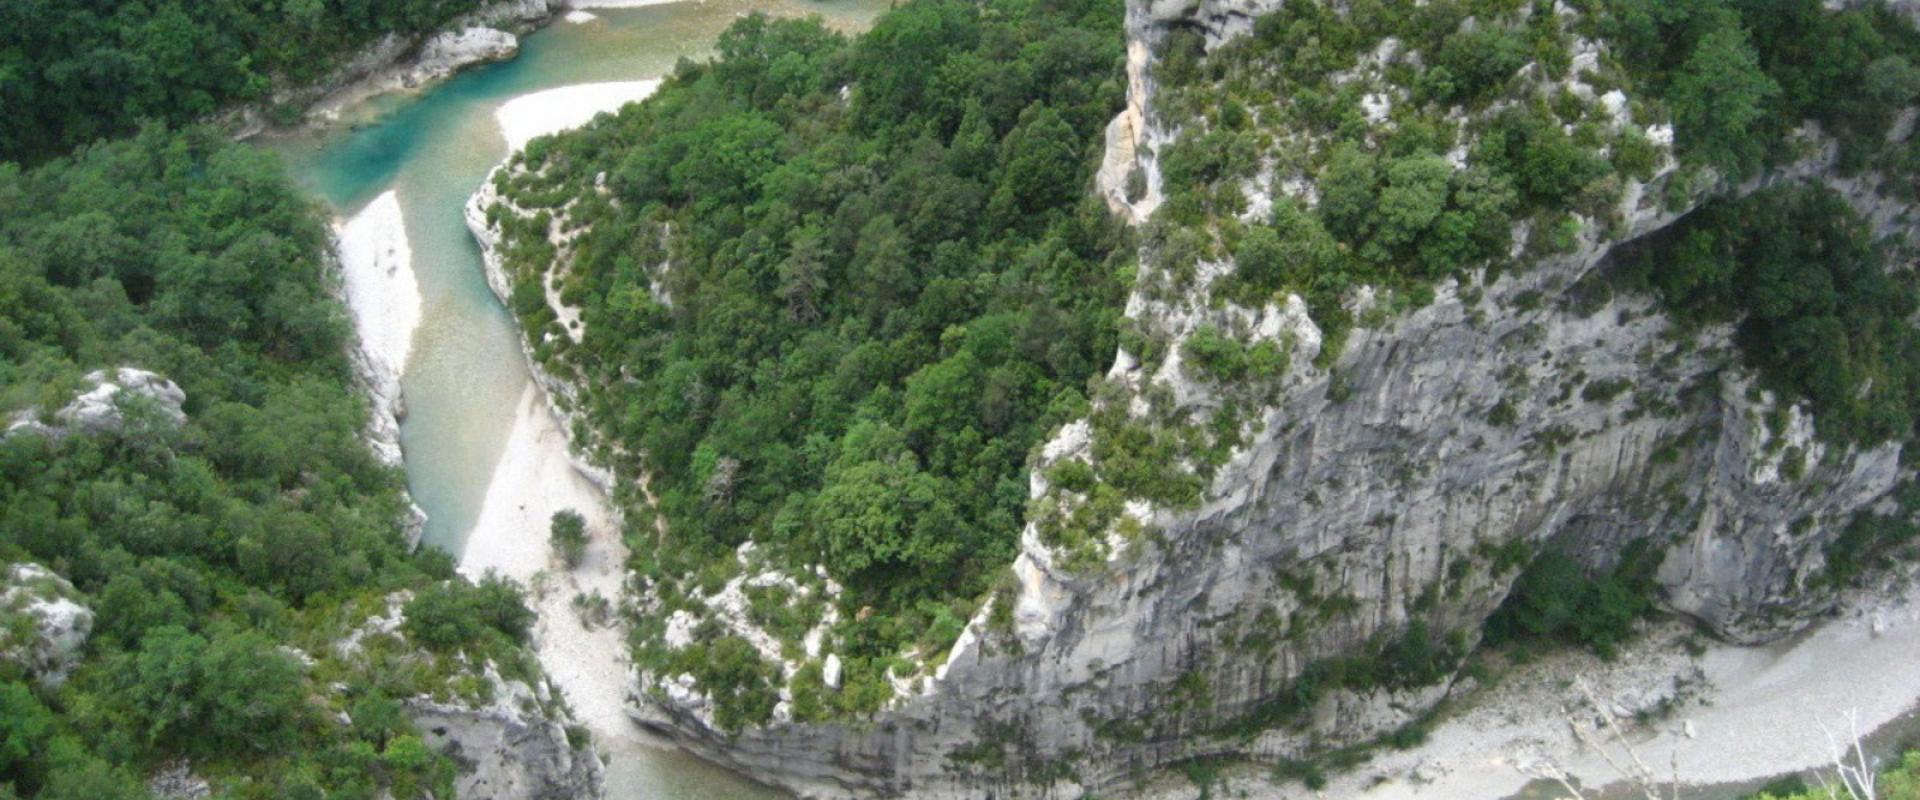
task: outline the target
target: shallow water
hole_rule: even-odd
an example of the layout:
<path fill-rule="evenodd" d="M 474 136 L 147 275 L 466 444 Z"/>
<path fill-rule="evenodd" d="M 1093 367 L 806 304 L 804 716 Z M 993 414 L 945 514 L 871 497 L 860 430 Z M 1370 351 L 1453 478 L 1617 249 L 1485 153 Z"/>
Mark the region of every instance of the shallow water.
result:
<path fill-rule="evenodd" d="M 346 218 L 389 188 L 399 196 L 422 300 L 422 319 L 402 383 L 409 414 L 400 428 L 408 483 L 415 500 L 429 515 L 424 542 L 457 554 L 462 550 L 504 446 L 516 405 L 529 380 L 511 319 L 486 287 L 479 253 L 463 222 L 462 205 L 507 151 L 493 115 L 501 103 L 524 93 L 573 84 L 661 77 L 681 58 L 708 57 L 719 34 L 736 18 L 754 10 L 784 15 L 818 14 L 836 29 L 859 29 L 890 4 L 885 0 L 705 0 L 630 9 L 594 9 L 596 20 L 584 23 L 559 22 L 522 38 L 522 53 L 513 61 L 469 70 L 422 93 L 386 95 L 348 110 L 341 123 L 321 131 L 263 138 L 261 145 L 280 152 L 298 182 Z M 643 749 L 614 753 L 608 771 L 608 797 L 698 800 L 770 796 L 739 778 L 685 756 Z"/>

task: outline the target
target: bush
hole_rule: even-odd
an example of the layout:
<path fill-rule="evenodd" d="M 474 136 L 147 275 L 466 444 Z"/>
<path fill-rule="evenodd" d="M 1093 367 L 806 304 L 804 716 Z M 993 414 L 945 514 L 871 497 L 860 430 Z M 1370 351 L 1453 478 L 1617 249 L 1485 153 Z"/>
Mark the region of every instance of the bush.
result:
<path fill-rule="evenodd" d="M 1483 24 L 1473 30 L 1454 34 L 1448 37 L 1435 58 L 1435 70 L 1444 70 L 1444 80 L 1434 79 L 1426 85 L 1436 99 L 1448 102 L 1465 102 L 1478 100 L 1499 86 L 1531 59 L 1530 47 L 1519 35 L 1493 25 Z"/>
<path fill-rule="evenodd" d="M 725 731 L 737 731 L 749 724 L 762 724 L 771 718 L 772 711 L 779 698 L 775 686 L 780 676 L 779 668 L 763 659 L 751 643 L 737 636 L 724 636 L 705 646 L 691 646 L 676 652 L 674 671 L 692 673 L 702 690 L 708 693 L 715 703 L 715 724 Z"/>
<path fill-rule="evenodd" d="M 550 521 L 550 542 L 568 568 L 573 568 L 578 566 L 584 554 L 587 542 L 586 527 L 584 517 L 577 511 L 570 509 L 554 512 Z"/>
<path fill-rule="evenodd" d="M 1658 561 L 1643 539 L 1629 545 L 1615 569 L 1595 576 L 1561 552 L 1549 551 L 1539 554 L 1519 576 L 1505 601 L 1485 623 L 1488 641 L 1496 644 L 1551 639 L 1590 648 L 1604 658 L 1611 658 L 1617 647 L 1632 635 L 1634 621 L 1652 611 L 1652 571 Z"/>
<path fill-rule="evenodd" d="M 422 590 L 406 605 L 403 629 L 414 641 L 436 651 L 449 652 L 481 644 L 494 633 L 513 643 L 525 643 L 535 613 L 525 606 L 520 588 L 509 580 L 489 573 L 477 586 L 462 579 L 451 580 Z"/>
<path fill-rule="evenodd" d="M 300 665 L 262 634 L 216 630 L 209 639 L 175 626 L 165 626 L 146 634 L 137 653 L 122 654 L 116 666 L 117 698 L 140 724 L 140 731 L 150 743 L 197 750 L 209 754 L 239 752 L 266 754 L 281 752 L 296 737 L 295 727 L 305 712 L 306 691 Z"/>

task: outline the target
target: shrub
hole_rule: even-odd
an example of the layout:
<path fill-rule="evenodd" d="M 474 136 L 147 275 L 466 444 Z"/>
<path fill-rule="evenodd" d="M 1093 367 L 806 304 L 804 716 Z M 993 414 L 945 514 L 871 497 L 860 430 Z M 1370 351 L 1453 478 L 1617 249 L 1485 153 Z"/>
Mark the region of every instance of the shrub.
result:
<path fill-rule="evenodd" d="M 1536 556 L 1516 581 L 1508 597 L 1485 624 L 1489 641 L 1497 644 L 1550 638 L 1590 648 L 1605 658 L 1611 658 L 1617 647 L 1631 636 L 1634 621 L 1652 611 L 1653 584 L 1651 574 L 1658 561 L 1643 539 L 1630 544 L 1613 570 L 1594 575 L 1560 551 L 1548 551 Z"/>
<path fill-rule="evenodd" d="M 570 509 L 554 512 L 550 521 L 550 540 L 555 551 L 560 554 L 564 563 L 571 569 L 578 566 L 584 554 L 587 541 L 585 522 L 584 517 L 577 511 Z"/>
<path fill-rule="evenodd" d="M 499 575 L 488 574 L 477 586 L 460 579 L 447 581 L 420 591 L 405 607 L 403 629 L 412 640 L 436 651 L 449 652 L 479 644 L 491 633 L 503 636 L 510 642 L 525 642 L 535 614 L 524 604 L 521 588 Z"/>

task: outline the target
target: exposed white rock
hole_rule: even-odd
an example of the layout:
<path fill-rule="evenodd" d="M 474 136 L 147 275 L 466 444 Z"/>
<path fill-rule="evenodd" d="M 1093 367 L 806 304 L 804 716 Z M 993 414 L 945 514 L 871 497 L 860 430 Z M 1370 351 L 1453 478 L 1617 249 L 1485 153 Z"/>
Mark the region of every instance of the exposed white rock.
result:
<path fill-rule="evenodd" d="M 823 680 L 826 686 L 836 690 L 841 688 L 842 674 L 842 662 L 837 654 L 829 654 L 824 662 L 823 671 Z"/>
<path fill-rule="evenodd" d="M 592 748 L 574 748 L 568 737 L 563 716 L 548 713 L 539 693 L 522 681 L 505 680 L 490 663 L 483 673 L 492 686 L 493 702 L 478 708 L 417 697 L 404 703 L 408 715 L 423 733 L 426 744 L 450 756 L 463 767 L 455 782 L 455 797 L 497 800 L 545 800 L 549 798 L 587 798 L 600 796 L 604 767 Z"/>
<path fill-rule="evenodd" d="M 184 391 L 171 381 L 150 371 L 131 367 L 121 367 L 111 371 L 97 370 L 85 375 L 89 387 L 52 415 L 54 422 L 51 426 L 40 422 L 37 410 L 30 409 L 17 413 L 9 422 L 4 434 L 33 433 L 58 437 L 73 433 L 97 433 L 118 430 L 125 424 L 127 411 L 136 406 L 156 413 L 159 420 L 177 426 L 187 421 L 183 408 L 186 397 Z"/>
<path fill-rule="evenodd" d="M 189 760 L 181 759 L 164 765 L 147 780 L 147 790 L 159 800 L 199 800 L 212 796 L 212 790 L 207 780 L 194 773 Z"/>
<path fill-rule="evenodd" d="M 1369 123 L 1377 125 L 1387 122 L 1391 114 L 1393 104 L 1391 96 L 1383 92 L 1372 92 L 1363 96 L 1360 102 L 1363 115 Z"/>
<path fill-rule="evenodd" d="M 85 377 L 95 388 L 77 397 L 55 414 L 55 419 L 71 428 L 87 432 L 96 432 L 120 427 L 124 420 L 126 398 L 121 393 L 150 400 L 165 419 L 175 425 L 183 424 L 187 418 L 181 408 L 185 401 L 185 393 L 173 382 L 149 371 L 127 367 L 122 367 L 110 373 L 103 370 L 90 373 Z"/>
<path fill-rule="evenodd" d="M 22 562 L 7 566 L 4 586 L 0 588 L 0 660 L 18 666 L 44 686 L 53 687 L 61 685 L 78 661 L 94 622 L 93 611 L 79 602 L 80 595 L 67 580 L 39 564 Z"/>
<path fill-rule="evenodd" d="M 472 26 L 463 29 L 436 33 L 424 42 L 414 64 L 399 76 L 400 85 L 405 88 L 414 88 L 424 83 L 444 76 L 470 65 L 512 59 L 519 51 L 518 39 L 514 34 L 488 27 Z"/>
<path fill-rule="evenodd" d="M 600 797 L 604 767 L 591 746 L 576 747 L 566 728 L 575 721 L 564 705 L 558 704 L 545 680 L 530 683 L 504 678 L 493 663 L 472 664 L 463 656 L 436 656 L 422 652 L 400 658 L 451 659 L 462 673 L 485 684 L 484 702 L 471 702 L 454 693 L 415 696 L 402 704 L 429 746 L 451 757 L 461 768 L 455 780 L 455 797 L 497 800 L 550 800 Z M 384 612 L 367 619 L 330 647 L 336 657 L 351 660 L 367 650 L 369 644 L 386 638 L 388 647 L 409 648 L 405 631 L 405 605 L 413 596 L 405 591 L 388 594 Z"/>
<path fill-rule="evenodd" d="M 698 624 L 698 618 L 685 609 L 676 609 L 668 619 L 664 635 L 664 643 L 671 649 L 681 649 L 693 643 L 693 632 Z"/>

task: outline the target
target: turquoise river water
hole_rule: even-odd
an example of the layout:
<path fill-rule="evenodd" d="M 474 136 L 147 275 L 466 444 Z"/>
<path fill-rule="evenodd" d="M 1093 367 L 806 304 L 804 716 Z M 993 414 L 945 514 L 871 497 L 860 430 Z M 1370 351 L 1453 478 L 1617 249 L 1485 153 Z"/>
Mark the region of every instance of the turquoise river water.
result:
<path fill-rule="evenodd" d="M 530 380 L 510 317 L 487 289 L 478 250 L 465 226 L 461 209 L 488 172 L 508 154 L 493 113 L 505 101 L 528 92 L 582 83 L 663 77 L 678 59 L 707 57 L 719 35 L 735 18 L 754 10 L 783 15 L 818 14 L 836 29 L 860 29 L 887 6 L 887 0 L 704 0 L 625 9 L 594 9 L 595 20 L 583 23 L 560 21 L 522 38 L 522 51 L 514 60 L 466 71 L 423 92 L 381 96 L 348 110 L 340 123 L 316 132 L 267 137 L 259 144 L 279 152 L 298 181 L 344 219 L 389 189 L 399 197 L 422 301 L 422 318 L 402 381 L 409 412 L 401 431 L 409 489 L 429 517 L 425 542 L 458 555 L 477 516 L 491 476 L 503 450 L 516 405 Z M 730 774 L 675 752 L 644 749 L 614 753 L 609 763 L 608 797 L 712 800 L 777 796 Z"/>

